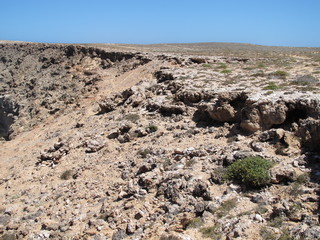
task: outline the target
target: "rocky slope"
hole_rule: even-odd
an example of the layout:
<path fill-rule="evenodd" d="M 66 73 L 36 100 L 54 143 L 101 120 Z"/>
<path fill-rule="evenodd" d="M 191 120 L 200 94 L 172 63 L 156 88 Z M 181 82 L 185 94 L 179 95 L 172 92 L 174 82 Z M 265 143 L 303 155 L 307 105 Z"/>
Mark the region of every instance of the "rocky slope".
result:
<path fill-rule="evenodd" d="M 126 52 L 110 45 L 109 49 L 87 46 L 14 43 L 2 43 L 0 50 L 0 135 L 3 139 L 0 149 L 1 162 L 0 197 L 0 233 L 2 239 L 210 239 L 318 239 L 320 231 L 319 222 L 319 145 L 320 141 L 319 100 L 319 60 L 313 56 L 289 56 L 278 58 L 227 57 L 210 55 L 200 57 L 179 53 Z M 227 180 L 224 174 L 229 166 L 248 157 L 261 157 L 273 163 L 268 173 L 269 181 L 262 186 L 253 187 L 238 181 Z"/>

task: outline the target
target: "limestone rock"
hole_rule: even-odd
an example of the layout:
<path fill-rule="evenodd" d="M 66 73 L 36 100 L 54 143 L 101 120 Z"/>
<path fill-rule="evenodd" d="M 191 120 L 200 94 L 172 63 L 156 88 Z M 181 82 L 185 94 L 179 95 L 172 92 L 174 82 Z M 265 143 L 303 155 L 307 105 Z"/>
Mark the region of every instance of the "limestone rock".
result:
<path fill-rule="evenodd" d="M 92 139 L 93 140 L 89 140 L 85 143 L 86 149 L 86 153 L 93 153 L 98 151 L 104 147 L 105 147 L 106 143 L 104 141 L 100 140 Z"/>
<path fill-rule="evenodd" d="M 320 120 L 312 119 L 313 118 L 309 118 L 300 122 L 300 126 L 298 130 L 297 134 L 301 139 L 302 141 L 302 145 L 307 149 L 309 149 L 315 151 L 319 151 L 320 141 Z"/>
<path fill-rule="evenodd" d="M 291 165 L 277 165 L 277 167 L 272 168 L 271 171 L 272 182 L 275 183 L 285 183 L 295 181 L 297 177 L 297 175 L 293 166 Z"/>

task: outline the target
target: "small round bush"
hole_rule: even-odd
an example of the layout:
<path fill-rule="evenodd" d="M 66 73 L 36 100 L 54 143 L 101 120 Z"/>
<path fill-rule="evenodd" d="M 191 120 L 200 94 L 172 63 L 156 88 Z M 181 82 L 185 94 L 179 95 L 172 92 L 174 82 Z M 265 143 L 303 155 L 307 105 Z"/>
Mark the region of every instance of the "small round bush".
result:
<path fill-rule="evenodd" d="M 238 181 L 250 187 L 258 187 L 263 186 L 269 183 L 271 179 L 270 175 L 268 170 L 272 167 L 272 163 L 264 158 L 258 157 L 248 157 L 237 161 L 233 163 L 227 167 L 226 175 L 226 179 L 231 180 Z"/>

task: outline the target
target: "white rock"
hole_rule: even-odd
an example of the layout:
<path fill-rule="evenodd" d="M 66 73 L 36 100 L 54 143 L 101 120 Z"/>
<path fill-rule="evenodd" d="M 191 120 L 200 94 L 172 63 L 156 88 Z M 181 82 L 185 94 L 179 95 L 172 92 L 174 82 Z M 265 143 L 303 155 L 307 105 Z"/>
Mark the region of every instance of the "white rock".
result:
<path fill-rule="evenodd" d="M 259 222 L 263 222 L 263 219 L 261 215 L 259 214 L 255 214 L 255 215 L 254 219 L 258 221 Z"/>
<path fill-rule="evenodd" d="M 292 165 L 295 167 L 298 167 L 299 166 L 299 162 L 297 161 L 293 161 Z"/>

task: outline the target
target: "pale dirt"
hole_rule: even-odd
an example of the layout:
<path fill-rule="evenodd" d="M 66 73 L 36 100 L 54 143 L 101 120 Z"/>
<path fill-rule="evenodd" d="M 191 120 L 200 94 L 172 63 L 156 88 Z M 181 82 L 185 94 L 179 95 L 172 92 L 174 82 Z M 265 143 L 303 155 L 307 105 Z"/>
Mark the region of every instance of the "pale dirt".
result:
<path fill-rule="evenodd" d="M 124 115 L 119 108 L 113 112 L 102 115 L 97 115 L 99 101 L 107 96 L 124 91 L 142 81 L 148 81 L 155 80 L 154 73 L 162 67 L 178 68 L 173 63 L 156 59 L 150 62 L 120 75 L 115 69 L 98 72 L 102 79 L 97 83 L 98 91 L 79 100 L 78 106 L 73 105 L 54 115 L 50 116 L 27 132 L 22 132 L 12 140 L 0 142 L 0 156 L 1 160 L 0 169 L 1 176 L 0 195 L 0 209 L 11 209 L 15 220 L 41 209 L 45 210 L 39 221 L 52 221 L 57 223 L 74 220 L 74 224 L 64 236 L 76 239 L 91 239 L 96 233 L 101 233 L 111 237 L 115 228 L 106 227 L 99 231 L 93 227 L 88 227 L 88 220 L 98 217 L 101 206 L 101 200 L 106 198 L 113 207 L 114 211 L 119 211 L 118 217 L 123 220 L 116 225 L 125 228 L 129 215 L 133 218 L 133 214 L 139 210 L 154 212 L 158 211 L 158 200 L 154 197 L 154 193 L 149 194 L 143 199 L 127 200 L 132 206 L 132 210 L 127 211 L 122 217 L 121 207 L 124 203 L 114 201 L 117 193 L 126 186 L 127 182 L 121 179 L 122 170 L 118 166 L 135 158 L 137 165 L 142 164 L 143 160 L 137 157 L 137 152 L 143 147 L 160 148 L 170 152 L 178 148 L 183 150 L 189 147 L 202 148 L 208 145 L 220 149 L 229 145 L 225 137 L 214 139 L 216 133 L 208 134 L 200 134 L 177 139 L 172 136 L 179 130 L 166 131 L 166 127 L 171 124 L 170 118 L 163 122 L 158 116 L 145 114 L 139 120 L 142 125 L 156 123 L 159 129 L 155 134 L 126 143 L 121 144 L 116 140 L 106 139 L 113 130 L 109 128 L 118 124 L 118 118 Z M 64 156 L 58 164 L 51 168 L 45 164 L 36 166 L 40 152 L 54 145 L 60 139 L 69 142 L 71 147 L 68 155 Z M 195 66 L 197 77 L 201 71 L 218 80 L 215 84 L 223 84 L 234 76 L 245 76 L 235 84 L 242 86 L 246 83 L 250 85 L 245 71 L 240 68 L 238 64 L 232 64 L 228 67 L 232 70 L 231 77 L 220 73 L 220 80 L 216 73 L 200 66 Z M 296 57 L 293 67 L 284 67 L 290 74 L 289 78 L 299 75 L 310 74 L 320 66 L 303 64 L 309 57 Z M 97 152 L 89 154 L 84 152 L 82 142 L 87 139 L 96 139 L 106 140 L 106 147 Z M 146 230 L 143 239 L 157 239 L 164 233 L 165 229 L 161 222 L 156 222 Z M 256 205 L 246 198 L 242 198 L 236 208 L 231 211 L 230 215 L 234 216 L 249 211 L 254 211 Z M 262 223 L 253 222 L 251 226 L 246 230 L 246 237 L 241 237 L 236 239 L 262 239 L 258 232 Z M 197 178 L 207 181 L 209 177 L 201 161 L 197 161 L 190 171 L 197 172 Z M 63 180 L 59 178 L 63 172 L 71 169 L 77 171 L 81 168 L 81 175 L 78 179 Z M 221 197 L 228 188 L 226 184 L 218 185 L 210 185 L 210 191 L 214 197 Z M 282 190 L 286 187 L 280 186 L 269 189 L 272 194 L 284 199 L 290 197 Z M 194 239 L 204 239 L 198 229 L 188 229 L 182 232 Z M 41 223 L 34 226 L 27 226 L 31 232 L 41 232 Z M 252 135 L 236 144 L 244 146 L 256 136 Z M 195 123 L 186 117 L 183 123 L 190 128 L 195 127 Z M 269 66 L 263 71 L 271 72 L 282 68 L 275 66 Z M 256 78 L 257 85 L 265 86 L 264 79 Z M 275 157 L 272 147 L 267 146 L 265 150 Z M 276 156 L 291 164 L 292 158 Z M 186 71 L 194 71 L 194 66 L 185 67 Z M 84 127 L 78 129 L 74 127 L 79 123 L 83 123 Z M 208 221 L 204 226 L 211 226 L 213 222 Z M 310 211 L 316 207 L 309 204 Z M 201 80 L 190 80 L 195 84 Z M 189 48 L 178 49 L 188 52 Z M 91 68 L 96 69 L 94 61 Z M 76 68 L 72 71 L 82 71 Z M 319 78 L 319 74 L 312 74 Z"/>

